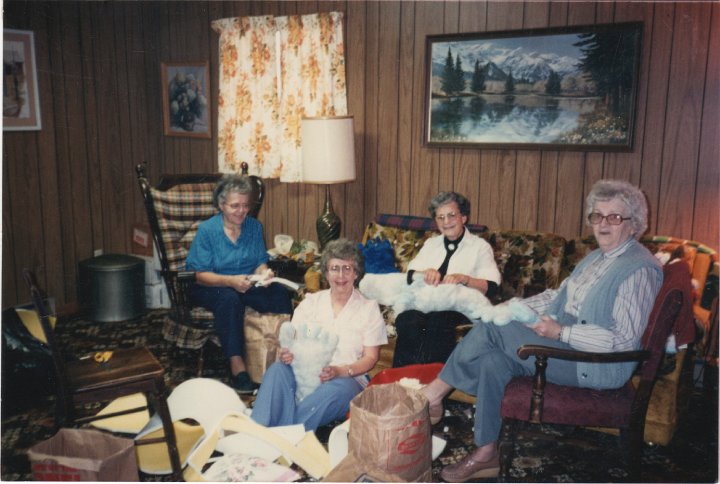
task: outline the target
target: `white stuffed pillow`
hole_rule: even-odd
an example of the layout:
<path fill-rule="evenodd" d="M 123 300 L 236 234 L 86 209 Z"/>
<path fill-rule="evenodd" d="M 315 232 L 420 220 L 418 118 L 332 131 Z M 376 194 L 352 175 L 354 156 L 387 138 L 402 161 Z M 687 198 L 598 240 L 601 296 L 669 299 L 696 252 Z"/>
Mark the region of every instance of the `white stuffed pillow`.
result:
<path fill-rule="evenodd" d="M 293 360 L 291 364 L 296 380 L 296 401 L 300 402 L 321 384 L 320 375 L 322 368 L 329 364 L 338 342 L 338 335 L 316 324 L 298 324 L 286 322 L 280 326 L 279 339 L 281 346 L 289 349 L 293 354 Z"/>
<path fill-rule="evenodd" d="M 414 281 L 411 285 L 407 285 L 407 274 L 399 273 L 389 274 L 366 274 L 359 284 L 360 291 L 368 298 L 377 300 L 381 304 L 392 307 L 398 314 L 404 311 L 414 309 L 424 312 L 445 311 L 458 311 L 470 319 L 478 319 L 482 308 L 492 305 L 489 301 L 481 292 L 461 285 L 443 284 L 436 286 L 430 286 L 420 279 Z"/>

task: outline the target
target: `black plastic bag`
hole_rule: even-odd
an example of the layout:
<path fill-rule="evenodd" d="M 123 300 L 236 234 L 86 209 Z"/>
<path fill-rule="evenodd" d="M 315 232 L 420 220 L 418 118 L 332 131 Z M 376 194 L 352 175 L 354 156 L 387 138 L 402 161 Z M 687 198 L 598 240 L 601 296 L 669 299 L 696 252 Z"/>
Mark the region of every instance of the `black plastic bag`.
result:
<path fill-rule="evenodd" d="M 27 407 L 38 400 L 54 392 L 53 369 L 52 357 L 49 349 L 44 343 L 32 336 L 25 326 L 13 307 L 2 311 L 2 403 L 3 413 L 7 412 L 11 413 Z"/>

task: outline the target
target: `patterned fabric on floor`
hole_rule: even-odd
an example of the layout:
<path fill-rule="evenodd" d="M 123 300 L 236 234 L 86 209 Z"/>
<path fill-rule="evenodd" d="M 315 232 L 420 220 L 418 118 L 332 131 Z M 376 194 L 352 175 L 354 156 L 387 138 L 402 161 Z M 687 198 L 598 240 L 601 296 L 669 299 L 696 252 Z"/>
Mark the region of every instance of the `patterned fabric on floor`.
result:
<path fill-rule="evenodd" d="M 622 464 L 622 456 L 616 437 L 589 430 L 546 425 L 542 427 L 525 428 L 518 437 L 511 476 L 511 480 L 525 482 L 620 482 L 628 480 Z M 666 447 L 645 445 L 643 457 L 643 481 L 648 482 L 718 482 L 717 413 L 717 386 L 708 394 L 696 389 L 672 442 Z M 136 320 L 113 323 L 94 323 L 79 319 L 60 321 L 57 331 L 65 347 L 78 356 L 104 349 L 123 348 L 147 345 L 166 368 L 168 385 L 172 389 L 183 381 L 196 376 L 197 352 L 176 350 L 164 341 L 161 334 L 163 312 L 156 311 Z M 53 435 L 53 397 L 45 396 L 22 402 L 2 398 L 2 480 L 32 480 L 27 454 L 27 449 Z M 448 414 L 433 430 L 448 441 L 445 451 L 433 464 L 433 481 L 440 482 L 439 474 L 443 466 L 460 461 L 473 447 L 473 406 L 451 401 L 446 406 Z M 209 345 L 206 350 L 204 376 L 228 383 L 228 372 L 226 362 L 219 348 Z M 326 444 L 331 426 L 317 431 L 319 440 Z M 140 474 L 142 481 L 169 480 L 163 477 Z M 312 480 L 303 474 L 303 480 Z"/>

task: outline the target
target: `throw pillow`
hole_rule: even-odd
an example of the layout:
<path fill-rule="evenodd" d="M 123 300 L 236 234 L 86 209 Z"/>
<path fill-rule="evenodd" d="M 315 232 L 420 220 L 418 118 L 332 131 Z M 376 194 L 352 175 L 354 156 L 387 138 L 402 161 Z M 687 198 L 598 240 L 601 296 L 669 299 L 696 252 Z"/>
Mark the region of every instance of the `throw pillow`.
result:
<path fill-rule="evenodd" d="M 399 272 L 395 264 L 395 260 L 393 247 L 387 239 L 382 239 L 377 238 L 373 239 L 369 239 L 365 245 L 359 243 L 358 246 L 363 255 L 365 263 L 365 273 L 371 273 L 382 274 Z"/>

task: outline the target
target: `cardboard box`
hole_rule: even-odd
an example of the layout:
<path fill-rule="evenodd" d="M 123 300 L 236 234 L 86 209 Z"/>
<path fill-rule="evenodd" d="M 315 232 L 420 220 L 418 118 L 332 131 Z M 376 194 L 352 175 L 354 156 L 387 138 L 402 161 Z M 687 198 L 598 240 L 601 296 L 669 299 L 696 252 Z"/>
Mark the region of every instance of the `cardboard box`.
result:
<path fill-rule="evenodd" d="M 131 253 L 135 255 L 140 255 L 152 257 L 154 248 L 152 234 L 148 224 L 135 224 L 132 226 L 131 243 Z"/>

